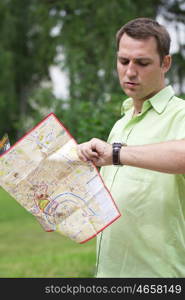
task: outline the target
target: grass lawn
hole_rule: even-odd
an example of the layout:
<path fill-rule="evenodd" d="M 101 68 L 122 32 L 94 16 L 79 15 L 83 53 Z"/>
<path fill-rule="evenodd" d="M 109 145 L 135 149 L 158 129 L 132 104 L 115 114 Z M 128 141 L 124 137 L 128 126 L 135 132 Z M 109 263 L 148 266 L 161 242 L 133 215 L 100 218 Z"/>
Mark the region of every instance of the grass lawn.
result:
<path fill-rule="evenodd" d="M 58 233 L 52 232 L 46 233 L 34 217 L 4 191 L 0 187 L 0 272 L 0 277 L 3 278 L 28 277 L 45 277 L 58 277 L 62 278 L 71 277 L 94 277 L 95 265 L 95 245 L 96 239 L 94 238 L 84 244 L 78 244 L 63 236 Z"/>

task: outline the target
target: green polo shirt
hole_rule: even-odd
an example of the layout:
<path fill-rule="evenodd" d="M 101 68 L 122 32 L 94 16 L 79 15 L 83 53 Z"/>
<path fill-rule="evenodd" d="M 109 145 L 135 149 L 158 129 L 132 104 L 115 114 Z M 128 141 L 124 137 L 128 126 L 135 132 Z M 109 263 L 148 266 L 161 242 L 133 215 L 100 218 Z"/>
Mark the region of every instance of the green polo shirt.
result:
<path fill-rule="evenodd" d="M 114 166 L 106 166 L 101 169 L 101 173 L 105 183 L 112 195 L 121 213 L 121 217 L 97 236 L 97 277 L 185 277 L 185 176 L 180 174 L 176 175 L 127 166 L 118 167 Z M 125 142 L 129 145 L 141 145 L 185 138 L 185 101 L 175 96 L 172 87 L 168 86 L 151 98 L 145 101 L 142 108 L 142 112 L 138 115 L 133 117 L 133 100 L 130 98 L 123 103 L 122 110 L 124 115 L 114 126 L 111 132 L 108 140 L 110 143 L 117 142 Z"/>

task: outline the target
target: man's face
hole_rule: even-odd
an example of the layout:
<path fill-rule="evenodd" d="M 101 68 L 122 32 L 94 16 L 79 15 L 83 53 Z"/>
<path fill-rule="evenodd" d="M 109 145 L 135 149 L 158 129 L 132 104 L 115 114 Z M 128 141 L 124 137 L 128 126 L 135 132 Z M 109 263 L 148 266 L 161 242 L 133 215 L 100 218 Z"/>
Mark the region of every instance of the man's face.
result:
<path fill-rule="evenodd" d="M 117 67 L 120 84 L 126 94 L 131 97 L 135 100 L 139 100 L 143 101 L 149 98 L 154 95 L 161 90 L 165 86 L 164 77 L 165 72 L 169 69 L 170 65 L 170 56 L 166 56 L 162 64 L 160 63 L 160 59 L 159 54 L 157 50 L 157 44 L 155 38 L 151 37 L 145 40 L 141 40 L 135 39 L 131 37 L 124 33 L 120 40 L 119 49 L 117 56 Z"/>

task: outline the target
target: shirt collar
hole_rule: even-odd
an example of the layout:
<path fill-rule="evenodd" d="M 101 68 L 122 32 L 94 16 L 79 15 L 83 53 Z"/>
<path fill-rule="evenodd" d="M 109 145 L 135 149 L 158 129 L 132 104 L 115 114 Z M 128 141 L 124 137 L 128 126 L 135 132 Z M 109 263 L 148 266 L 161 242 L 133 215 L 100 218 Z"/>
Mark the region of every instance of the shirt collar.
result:
<path fill-rule="evenodd" d="M 149 100 L 154 109 L 160 114 L 161 113 L 164 111 L 169 101 L 174 95 L 175 94 L 173 88 L 169 85 L 163 89 L 151 98 Z"/>
<path fill-rule="evenodd" d="M 152 97 L 149 99 L 145 101 L 150 103 L 155 110 L 157 112 L 160 114 L 161 113 L 164 111 L 169 101 L 175 94 L 173 89 L 170 85 L 164 88 Z M 133 107 L 133 99 L 131 98 L 127 98 L 123 103 L 121 109 L 121 115 L 122 115 L 127 111 Z"/>

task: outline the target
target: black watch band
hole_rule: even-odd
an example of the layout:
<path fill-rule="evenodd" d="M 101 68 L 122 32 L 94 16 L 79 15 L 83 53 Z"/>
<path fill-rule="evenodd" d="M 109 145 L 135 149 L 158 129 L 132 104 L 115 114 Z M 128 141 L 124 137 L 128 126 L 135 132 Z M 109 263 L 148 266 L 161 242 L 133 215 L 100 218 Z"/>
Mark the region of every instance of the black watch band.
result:
<path fill-rule="evenodd" d="M 120 150 L 122 146 L 126 146 L 126 144 L 116 142 L 112 144 L 112 150 L 113 148 L 112 157 L 113 165 L 121 165 L 120 160 Z"/>

